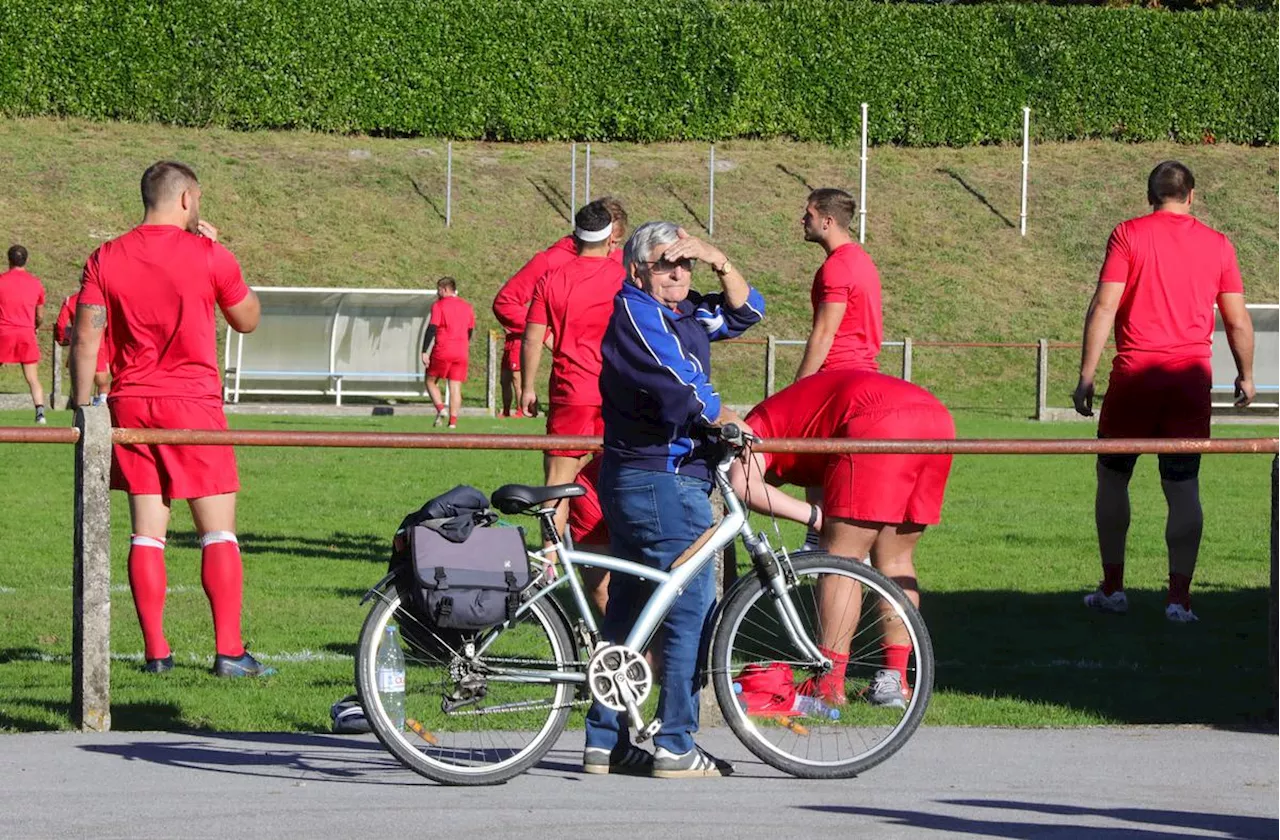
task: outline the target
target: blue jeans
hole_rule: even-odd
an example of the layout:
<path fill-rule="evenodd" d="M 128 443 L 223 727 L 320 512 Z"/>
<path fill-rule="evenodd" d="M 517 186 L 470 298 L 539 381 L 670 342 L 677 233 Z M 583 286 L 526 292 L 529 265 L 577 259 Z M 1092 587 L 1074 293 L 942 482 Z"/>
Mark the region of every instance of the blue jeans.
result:
<path fill-rule="evenodd" d="M 607 459 L 602 465 L 598 494 L 611 535 L 611 550 L 615 556 L 665 570 L 712 524 L 709 481 L 680 475 L 613 466 Z M 661 626 L 661 687 L 656 714 L 663 721 L 654 744 L 679 755 L 694 748 L 693 733 L 698 730 L 701 642 L 715 603 L 714 564 L 707 564 L 677 598 Z M 608 605 L 600 630 L 608 642 L 623 642 L 653 588 L 652 584 L 615 572 L 610 579 Z M 586 746 L 612 749 L 621 741 L 629 741 L 626 716 L 595 703 L 586 719 Z"/>

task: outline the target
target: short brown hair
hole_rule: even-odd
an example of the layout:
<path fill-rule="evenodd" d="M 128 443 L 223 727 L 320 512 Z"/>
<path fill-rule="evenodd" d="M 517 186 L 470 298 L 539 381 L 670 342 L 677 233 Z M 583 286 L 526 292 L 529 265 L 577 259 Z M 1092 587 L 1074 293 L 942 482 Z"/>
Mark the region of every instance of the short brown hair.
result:
<path fill-rule="evenodd" d="M 608 210 L 613 222 L 621 224 L 625 232 L 629 223 L 628 216 L 621 202 L 617 199 L 611 196 L 605 196 L 597 200 Z"/>
<path fill-rule="evenodd" d="M 1148 178 L 1147 193 L 1149 204 L 1157 208 L 1168 201 L 1185 202 L 1194 188 L 1195 184 L 1194 177 L 1189 168 L 1177 161 L 1167 160 L 1158 164 L 1151 172 Z"/>
<path fill-rule="evenodd" d="M 7 254 L 8 262 L 11 267 L 18 268 L 26 265 L 28 258 L 28 253 L 26 248 L 18 243 L 9 248 Z"/>
<path fill-rule="evenodd" d="M 194 171 L 187 165 L 172 161 L 160 161 L 148 167 L 141 178 L 141 192 L 145 209 L 154 209 L 191 185 L 199 183 Z"/>
<path fill-rule="evenodd" d="M 843 190 L 834 188 L 820 188 L 812 191 L 809 195 L 807 203 L 814 206 L 819 214 L 832 217 L 843 227 L 849 228 L 857 209 L 856 202 L 851 194 Z"/>
<path fill-rule="evenodd" d="M 441 291 L 446 290 L 453 292 L 457 292 L 457 281 L 453 278 L 449 276 L 443 276 L 437 282 L 437 290 Z"/>

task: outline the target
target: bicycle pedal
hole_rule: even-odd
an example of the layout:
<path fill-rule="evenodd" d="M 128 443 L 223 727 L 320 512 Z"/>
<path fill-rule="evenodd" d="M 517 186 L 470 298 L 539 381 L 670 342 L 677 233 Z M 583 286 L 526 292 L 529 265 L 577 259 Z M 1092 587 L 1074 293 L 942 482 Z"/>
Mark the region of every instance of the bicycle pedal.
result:
<path fill-rule="evenodd" d="M 647 726 L 637 731 L 636 740 L 642 742 L 649 740 L 657 734 L 661 728 L 662 722 L 659 718 L 654 718 Z"/>

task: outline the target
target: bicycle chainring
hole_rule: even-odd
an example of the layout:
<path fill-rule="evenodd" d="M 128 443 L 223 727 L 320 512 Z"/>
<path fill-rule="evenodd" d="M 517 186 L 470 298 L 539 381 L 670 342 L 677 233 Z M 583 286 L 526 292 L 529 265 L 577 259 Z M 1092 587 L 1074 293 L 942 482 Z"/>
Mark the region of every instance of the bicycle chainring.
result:
<path fill-rule="evenodd" d="M 652 690 L 653 678 L 649 664 L 643 655 L 623 645 L 609 645 L 599 649 L 592 657 L 587 666 L 587 681 L 592 697 L 598 702 L 610 709 L 621 712 L 627 710 L 626 696 L 623 691 L 624 686 L 636 706 L 642 705 Z"/>

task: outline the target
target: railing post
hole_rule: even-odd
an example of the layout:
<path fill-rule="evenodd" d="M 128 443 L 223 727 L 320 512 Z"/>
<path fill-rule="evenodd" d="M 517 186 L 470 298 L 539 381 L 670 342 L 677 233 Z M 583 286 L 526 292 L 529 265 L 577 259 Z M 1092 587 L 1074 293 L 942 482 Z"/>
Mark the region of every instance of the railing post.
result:
<path fill-rule="evenodd" d="M 1048 339 L 1040 338 L 1037 343 L 1037 372 L 1036 376 L 1037 388 L 1037 397 L 1035 415 L 1036 421 L 1044 421 L 1048 419 L 1047 402 L 1048 374 Z"/>
<path fill-rule="evenodd" d="M 109 480 L 111 460 L 111 427 L 107 407 L 97 406 L 76 408 L 75 427 L 81 432 L 76 447 L 74 527 L 72 689 L 72 722 L 82 730 L 104 732 L 110 730 L 110 515 Z"/>
<path fill-rule="evenodd" d="M 1269 663 L 1272 686 L 1271 699 L 1274 704 L 1280 690 L 1280 662 L 1278 656 L 1280 645 L 1278 638 L 1278 628 L 1280 621 L 1278 614 L 1278 572 L 1277 567 L 1280 536 L 1280 525 L 1277 520 L 1280 509 L 1280 455 L 1273 459 L 1271 482 L 1271 545 L 1270 568 L 1269 619 Z M 1277 708 L 1273 705 L 1270 716 L 1274 721 L 1277 716 Z"/>
<path fill-rule="evenodd" d="M 904 337 L 903 342 L 902 380 L 910 382 L 912 378 L 913 354 L 913 345 L 911 337 Z"/>
<path fill-rule="evenodd" d="M 55 338 L 52 342 L 52 379 L 48 403 L 49 409 L 57 409 L 62 405 L 63 401 L 62 389 L 63 349 L 62 345 Z"/>
<path fill-rule="evenodd" d="M 491 329 L 488 334 L 486 362 L 486 409 L 490 417 L 496 416 L 496 380 L 498 376 L 498 355 L 495 351 L 496 333 Z"/>
<path fill-rule="evenodd" d="M 766 346 L 765 369 L 765 380 L 764 397 L 767 398 L 774 393 L 776 373 L 776 336 L 771 334 L 767 336 Z"/>

